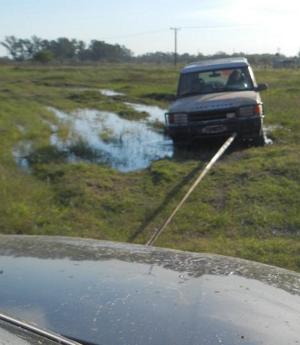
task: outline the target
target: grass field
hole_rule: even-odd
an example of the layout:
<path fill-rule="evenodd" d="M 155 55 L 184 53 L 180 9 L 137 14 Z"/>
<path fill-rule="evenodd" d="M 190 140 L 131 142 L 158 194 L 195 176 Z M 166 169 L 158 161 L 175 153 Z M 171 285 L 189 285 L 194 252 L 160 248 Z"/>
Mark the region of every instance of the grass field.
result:
<path fill-rule="evenodd" d="M 62 67 L 0 66 L 0 232 L 8 234 L 67 235 L 139 243 L 145 243 L 155 228 L 159 226 L 180 199 L 199 170 L 205 164 L 205 158 L 196 149 L 192 152 L 180 152 L 171 158 L 156 161 L 147 169 L 125 173 L 120 172 L 104 164 L 96 164 L 85 162 L 67 163 L 62 153 L 49 142 L 53 131 L 49 123 L 58 127 L 57 135 L 61 138 L 67 138 L 70 130 L 68 124 L 60 122 L 48 108 L 52 107 L 69 112 L 79 109 L 95 109 L 117 113 L 122 118 L 132 121 L 143 119 L 147 116 L 131 108 L 125 102 L 131 102 L 157 105 L 167 109 L 168 101 L 175 92 L 178 73 L 173 67 L 132 65 L 105 65 L 97 67 Z M 241 257 L 300 271 L 300 70 L 260 70 L 255 72 L 259 82 L 268 82 L 270 89 L 262 94 L 267 112 L 265 122 L 270 130 L 269 135 L 275 143 L 261 148 L 235 148 L 220 161 L 193 194 L 158 241 L 156 245 L 186 250 L 208 252 Z M 30 142 L 32 153 L 30 157 L 30 172 L 22 170 L 16 163 L 12 153 L 18 142 Z M 124 96 L 108 97 L 98 92 L 100 88 L 120 91 Z M 93 154 L 82 144 L 73 149 L 86 154 Z M 208 157 L 218 148 L 206 149 Z M 110 141 L 110 132 L 106 131 L 105 138 Z"/>

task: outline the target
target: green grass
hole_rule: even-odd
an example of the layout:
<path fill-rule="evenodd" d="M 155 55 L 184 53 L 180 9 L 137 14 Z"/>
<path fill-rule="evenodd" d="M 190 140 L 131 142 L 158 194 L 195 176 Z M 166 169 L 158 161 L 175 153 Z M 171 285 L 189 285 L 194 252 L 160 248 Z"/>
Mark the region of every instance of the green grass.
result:
<path fill-rule="evenodd" d="M 60 123 L 46 107 L 52 106 L 68 112 L 80 108 L 92 108 L 115 112 L 128 119 L 133 120 L 146 117 L 125 105 L 124 100 L 167 107 L 168 101 L 175 92 L 178 71 L 171 67 L 140 65 L 105 65 L 97 67 L 60 67 L 0 66 L 0 229 L 2 233 L 68 235 L 140 243 L 144 243 L 169 214 L 186 191 L 204 163 L 197 153 L 178 154 L 172 159 L 166 159 L 153 163 L 147 170 L 123 174 L 103 164 L 82 163 L 78 164 L 67 164 L 64 155 L 49 144 L 51 129 L 47 123 L 59 125 L 59 137 L 67 138 L 69 131 L 68 125 Z M 274 144 L 260 148 L 237 149 L 223 157 L 191 196 L 159 239 L 156 245 L 186 250 L 210 252 L 246 258 L 300 271 L 300 70 L 259 70 L 256 74 L 258 81 L 269 83 L 270 89 L 262 94 L 267 111 L 266 124 L 274 126 L 271 134 Z M 30 156 L 32 174 L 28 174 L 17 167 L 11 151 L 19 141 L 31 141 L 33 150 Z M 85 143 L 80 141 L 70 149 L 80 156 L 97 157 Z M 127 95 L 110 98 L 101 95 L 97 90 L 102 88 L 122 92 Z M 102 134 L 108 142 L 113 139 L 109 130 Z"/>

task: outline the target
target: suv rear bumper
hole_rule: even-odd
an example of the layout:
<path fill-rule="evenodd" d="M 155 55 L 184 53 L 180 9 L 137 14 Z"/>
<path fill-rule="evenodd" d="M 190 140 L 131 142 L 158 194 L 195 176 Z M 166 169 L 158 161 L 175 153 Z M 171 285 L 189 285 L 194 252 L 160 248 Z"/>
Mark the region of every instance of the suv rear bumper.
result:
<path fill-rule="evenodd" d="M 225 119 L 205 121 L 200 121 L 196 123 L 190 123 L 186 125 L 167 125 L 166 130 L 167 134 L 171 136 L 174 140 L 185 139 L 187 140 L 195 138 L 202 138 L 223 137 L 229 135 L 233 133 L 237 133 L 239 137 L 247 139 L 253 138 L 257 136 L 261 133 L 262 125 L 262 117 L 258 116 L 256 117 L 239 118 L 229 119 Z"/>

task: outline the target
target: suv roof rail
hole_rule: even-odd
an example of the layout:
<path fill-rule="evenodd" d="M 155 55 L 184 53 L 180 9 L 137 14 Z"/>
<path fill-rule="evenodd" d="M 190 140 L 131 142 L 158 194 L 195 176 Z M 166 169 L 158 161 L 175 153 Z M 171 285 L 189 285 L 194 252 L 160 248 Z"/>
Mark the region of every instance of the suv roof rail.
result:
<path fill-rule="evenodd" d="M 181 71 L 181 73 L 185 73 L 201 71 L 209 70 L 213 69 L 232 68 L 244 67 L 249 66 L 249 64 L 247 58 L 241 57 L 233 57 L 233 58 L 211 59 L 204 60 L 196 62 L 195 62 L 184 67 Z"/>

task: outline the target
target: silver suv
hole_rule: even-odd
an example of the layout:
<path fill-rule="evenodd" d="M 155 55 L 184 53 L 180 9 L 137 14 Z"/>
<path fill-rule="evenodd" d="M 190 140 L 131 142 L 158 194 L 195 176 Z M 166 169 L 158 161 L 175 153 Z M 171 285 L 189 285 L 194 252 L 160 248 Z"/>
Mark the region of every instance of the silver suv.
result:
<path fill-rule="evenodd" d="M 226 59 L 208 60 L 186 66 L 181 72 L 178 87 L 176 101 L 171 104 L 169 111 L 166 115 L 166 131 L 172 138 L 175 143 L 184 143 L 194 138 L 224 137 L 235 132 L 243 139 L 249 139 L 258 145 L 262 145 L 264 141 L 263 129 L 262 125 L 264 114 L 263 104 L 260 97 L 259 91 L 267 89 L 267 84 L 257 84 L 252 70 L 246 58 L 228 58 Z"/>

